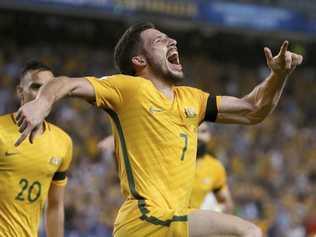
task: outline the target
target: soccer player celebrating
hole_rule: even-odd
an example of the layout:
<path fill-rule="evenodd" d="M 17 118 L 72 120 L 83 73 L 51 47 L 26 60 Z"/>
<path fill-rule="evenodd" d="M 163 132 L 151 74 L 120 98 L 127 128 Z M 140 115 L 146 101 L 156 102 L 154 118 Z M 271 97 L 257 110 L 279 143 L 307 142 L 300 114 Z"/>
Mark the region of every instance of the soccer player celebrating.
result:
<path fill-rule="evenodd" d="M 14 113 L 0 116 L 0 213 L 0 237 L 16 236 L 23 237 L 37 236 L 39 227 L 41 212 L 48 196 L 46 215 L 46 229 L 47 237 L 64 237 L 64 189 L 66 182 L 66 178 L 65 173 L 68 168 L 72 158 L 72 142 L 69 136 L 59 128 L 43 120 L 38 126 L 38 136 L 33 145 L 26 140 L 21 146 L 16 147 L 12 144 L 20 135 Z M 48 66 L 34 61 L 26 65 L 22 73 L 20 82 L 17 88 L 17 93 L 22 105 L 36 98 L 41 87 L 55 78 Z"/>
<path fill-rule="evenodd" d="M 198 133 L 198 144 L 197 153 L 196 172 L 190 203 L 190 208 L 210 209 L 215 210 L 220 212 L 231 213 L 233 210 L 233 203 L 230 191 L 227 185 L 227 177 L 225 169 L 220 161 L 219 161 L 211 155 L 208 149 L 208 144 L 211 139 L 210 127 L 205 122 L 200 125 Z"/>
<path fill-rule="evenodd" d="M 99 78 L 90 77 L 76 78 L 61 77 L 44 86 L 35 100 L 23 105 L 17 113 L 17 121 L 20 128 L 21 136 L 15 144 L 19 145 L 28 135 L 31 142 L 36 142 L 34 138 L 38 132 L 38 125 L 42 123 L 56 102 L 65 96 L 76 96 L 95 103 L 97 107 L 104 109 L 111 116 L 114 133 L 120 180 L 125 201 L 119 211 L 114 228 L 114 236 L 120 237 L 165 236 L 232 236 L 255 237 L 261 236 L 260 230 L 254 225 L 236 217 L 207 210 L 188 210 L 194 177 L 197 143 L 197 128 L 202 121 L 210 121 L 219 123 L 256 124 L 264 120 L 266 116 L 272 112 L 278 102 L 289 75 L 303 61 L 303 57 L 287 50 L 288 42 L 284 42 L 278 54 L 274 58 L 269 48 L 264 49 L 268 65 L 272 73 L 247 95 L 241 98 L 226 96 L 214 96 L 195 88 L 174 86 L 183 76 L 182 66 L 180 62 L 176 41 L 157 29 L 150 23 L 132 25 L 123 35 L 116 46 L 114 56 L 116 64 L 122 74 Z"/>

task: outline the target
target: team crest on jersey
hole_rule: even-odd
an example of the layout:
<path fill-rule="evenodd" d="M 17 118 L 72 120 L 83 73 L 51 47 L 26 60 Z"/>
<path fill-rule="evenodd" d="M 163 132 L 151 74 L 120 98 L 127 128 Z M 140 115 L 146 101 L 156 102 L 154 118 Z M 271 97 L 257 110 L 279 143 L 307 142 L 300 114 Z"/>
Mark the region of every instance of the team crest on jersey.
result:
<path fill-rule="evenodd" d="M 195 108 L 191 107 L 185 107 L 185 112 L 186 118 L 193 118 L 197 116 L 197 112 L 196 112 Z"/>
<path fill-rule="evenodd" d="M 51 158 L 49 162 L 51 164 L 55 166 L 59 166 L 61 164 L 62 158 L 55 157 L 51 157 Z"/>

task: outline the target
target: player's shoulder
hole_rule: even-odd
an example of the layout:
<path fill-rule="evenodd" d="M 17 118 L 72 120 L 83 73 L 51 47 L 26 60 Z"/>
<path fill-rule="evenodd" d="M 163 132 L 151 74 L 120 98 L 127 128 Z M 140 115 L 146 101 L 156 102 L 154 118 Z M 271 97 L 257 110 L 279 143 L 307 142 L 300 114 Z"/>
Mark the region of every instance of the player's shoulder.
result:
<path fill-rule="evenodd" d="M 217 159 L 212 155 L 210 154 L 206 154 L 204 158 L 207 163 L 212 166 L 216 168 L 223 168 L 223 164 Z"/>
<path fill-rule="evenodd" d="M 87 77 L 87 78 L 94 86 L 95 87 L 109 87 L 114 89 L 126 95 L 130 96 L 132 92 L 132 94 L 137 94 L 136 91 L 137 91 L 144 87 L 148 82 L 149 81 L 141 77 L 134 76 L 122 74 L 116 74 L 114 75 L 101 77 L 99 78 L 93 77 L 95 78 Z"/>
<path fill-rule="evenodd" d="M 48 128 L 50 132 L 54 133 L 58 138 L 60 140 L 64 142 L 66 142 L 66 144 L 72 144 L 72 140 L 68 133 L 66 132 L 61 128 L 51 123 L 47 122 L 46 121 L 47 126 L 47 130 Z"/>
<path fill-rule="evenodd" d="M 118 82 L 129 83 L 145 83 L 146 81 L 147 80 L 141 77 L 129 75 L 123 74 L 112 74 L 114 75 L 110 75 L 99 77 L 86 77 L 88 78 L 92 78 L 99 81 L 113 82 L 120 83 Z"/>
<path fill-rule="evenodd" d="M 14 119 L 14 115 L 11 113 L 12 114 L 8 114 L 0 115 L 0 129 L 3 129 L 11 127 L 14 125 L 15 125 Z"/>
<path fill-rule="evenodd" d="M 197 92 L 202 91 L 199 89 L 194 87 L 188 86 L 176 86 L 175 88 L 178 90 L 182 91 Z"/>
<path fill-rule="evenodd" d="M 8 138 L 13 136 L 15 137 L 19 135 L 18 127 L 16 124 L 13 113 L 9 114 L 0 115 L 0 141 L 1 143 L 8 139 Z"/>
<path fill-rule="evenodd" d="M 194 96 L 199 95 L 207 93 L 202 90 L 194 87 L 186 86 L 176 86 L 176 88 L 175 86 L 176 90 L 180 92 L 180 93 L 189 94 Z"/>

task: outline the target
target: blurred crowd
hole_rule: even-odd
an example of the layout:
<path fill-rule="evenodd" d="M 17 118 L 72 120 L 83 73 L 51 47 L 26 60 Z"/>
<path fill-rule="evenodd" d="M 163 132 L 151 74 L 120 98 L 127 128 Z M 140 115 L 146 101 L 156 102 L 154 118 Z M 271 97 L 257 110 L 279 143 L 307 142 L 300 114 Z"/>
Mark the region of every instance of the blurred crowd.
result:
<path fill-rule="evenodd" d="M 229 183 L 236 206 L 235 214 L 254 222 L 261 226 L 268 237 L 311 237 L 316 235 L 316 112 L 313 100 L 316 98 L 315 69 L 304 66 L 295 72 L 289 81 L 286 90 L 276 111 L 259 126 L 212 125 L 212 150 L 224 164 L 229 174 Z M 57 105 L 49 119 L 69 133 L 74 142 L 74 159 L 70 170 L 65 202 L 66 214 L 66 237 L 110 237 L 115 216 L 122 201 L 116 169 L 112 154 L 98 150 L 97 143 L 111 131 L 107 115 L 103 112 L 80 100 L 73 99 L 64 101 Z M 0 114 L 12 112 L 18 108 L 18 101 L 15 95 L 15 87 L 19 79 L 19 73 L 25 62 L 31 59 L 37 59 L 51 66 L 58 75 L 80 76 L 85 75 L 103 76 L 115 73 L 112 61 L 112 52 L 101 48 L 70 44 L 48 44 L 42 43 L 20 47 L 14 44 L 7 43 L 0 48 Z M 268 75 L 268 71 L 264 64 L 248 67 L 237 64 L 240 56 L 236 55 L 236 62 L 219 62 L 204 54 L 193 54 L 182 59 L 186 74 L 186 84 L 193 85 L 213 94 L 243 96 Z M 264 57 L 255 54 L 253 58 Z"/>

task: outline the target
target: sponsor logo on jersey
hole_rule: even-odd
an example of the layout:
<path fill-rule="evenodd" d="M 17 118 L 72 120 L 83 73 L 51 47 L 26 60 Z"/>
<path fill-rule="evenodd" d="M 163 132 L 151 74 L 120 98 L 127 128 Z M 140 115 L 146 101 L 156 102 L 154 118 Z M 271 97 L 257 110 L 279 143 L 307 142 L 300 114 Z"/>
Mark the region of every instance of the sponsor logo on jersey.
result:
<path fill-rule="evenodd" d="M 193 118 L 197 116 L 197 112 L 196 112 L 195 108 L 191 107 L 186 107 L 184 111 L 186 116 L 186 118 Z"/>
<path fill-rule="evenodd" d="M 6 151 L 5 154 L 6 157 L 14 156 L 15 155 L 19 153 L 17 152 L 12 152 Z"/>
<path fill-rule="evenodd" d="M 49 163 L 55 166 L 59 166 L 61 164 L 62 158 L 55 157 L 51 157 Z"/>

